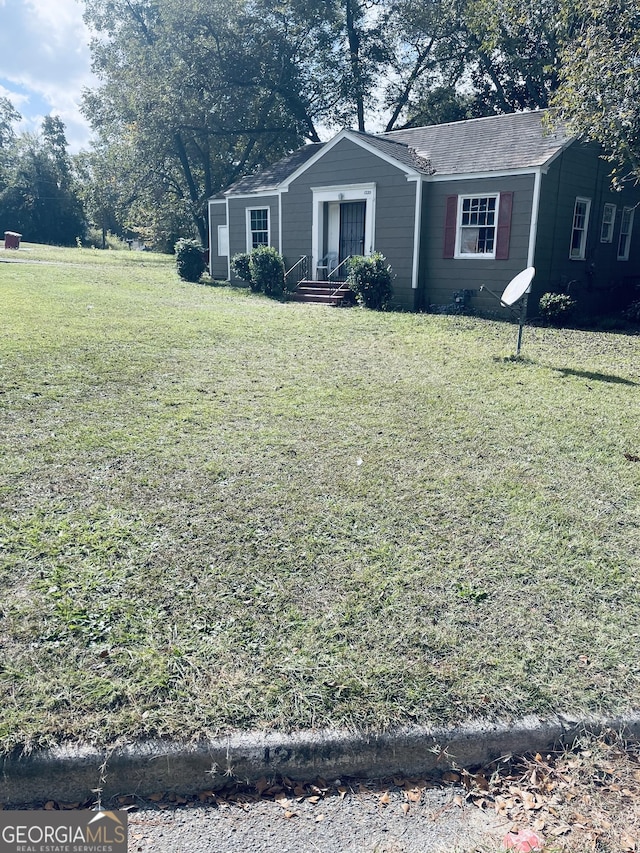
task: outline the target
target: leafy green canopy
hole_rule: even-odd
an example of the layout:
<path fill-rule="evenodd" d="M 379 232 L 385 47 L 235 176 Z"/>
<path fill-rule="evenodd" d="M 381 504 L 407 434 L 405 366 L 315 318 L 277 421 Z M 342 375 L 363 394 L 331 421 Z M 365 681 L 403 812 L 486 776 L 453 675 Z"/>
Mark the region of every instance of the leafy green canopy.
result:
<path fill-rule="evenodd" d="M 85 93 L 84 111 L 102 140 L 126 152 L 132 217 L 144 219 L 150 210 L 178 211 L 184 221 L 191 217 L 206 244 L 206 199 L 243 173 L 254 170 L 298 146 L 306 138 L 317 142 L 316 119 L 331 109 L 337 96 L 328 83 L 340 59 L 333 48 L 331 16 L 320 15 L 320 9 L 295 0 L 286 7 L 262 7 L 240 0 L 209 3 L 202 0 L 143 0 L 137 4 L 116 0 L 87 0 L 85 18 L 96 33 L 92 43 L 93 69 L 103 83 L 98 90 Z M 327 62 L 321 66 L 313 45 Z"/>
<path fill-rule="evenodd" d="M 602 144 L 615 164 L 614 178 L 617 183 L 628 178 L 640 180 L 640 8 L 636 2 L 629 3 L 624 0 L 580 0 L 576 7 L 567 11 L 571 34 L 564 47 L 560 86 L 553 100 L 561 118 L 568 123 L 570 130 Z"/>
<path fill-rule="evenodd" d="M 86 224 L 73 173 L 71 158 L 68 154 L 64 123 L 57 117 L 49 115 L 43 119 L 40 135 L 24 133 L 17 137 L 12 126 L 21 118 L 6 99 L 0 99 L 0 230 L 16 230 L 32 241 L 67 245 L 75 243 L 76 239 L 83 236 Z"/>
<path fill-rule="evenodd" d="M 84 95 L 84 111 L 98 135 L 101 150 L 109 150 L 118 189 L 118 219 L 144 236 L 145 229 L 172 247 L 177 236 L 195 230 L 206 245 L 206 200 L 241 175 L 256 171 L 307 141 L 320 141 L 320 130 L 354 125 L 360 130 L 407 126 L 546 106 L 558 80 L 558 52 L 569 18 L 558 0 L 348 0 L 164 0 L 84 0 L 86 21 L 93 31 L 93 68 L 102 85 Z"/>

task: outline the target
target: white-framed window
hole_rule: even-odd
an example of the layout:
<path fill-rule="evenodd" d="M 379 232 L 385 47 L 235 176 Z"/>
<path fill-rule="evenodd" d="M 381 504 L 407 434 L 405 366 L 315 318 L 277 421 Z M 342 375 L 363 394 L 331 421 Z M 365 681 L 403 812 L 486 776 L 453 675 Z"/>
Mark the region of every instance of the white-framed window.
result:
<path fill-rule="evenodd" d="M 258 247 L 264 245 L 270 245 L 270 220 L 268 207 L 263 207 L 259 208 L 246 208 L 247 226 L 247 251 L 249 252 Z"/>
<path fill-rule="evenodd" d="M 458 203 L 456 246 L 455 257 L 462 258 L 476 257 L 489 258 L 495 258 L 497 230 L 499 198 L 498 194 L 479 196 L 459 196 Z"/>
<path fill-rule="evenodd" d="M 612 243 L 613 239 L 614 228 L 617 208 L 615 204 L 608 203 L 604 205 L 601 227 L 601 235 L 600 240 L 604 243 Z"/>
<path fill-rule="evenodd" d="M 577 197 L 575 202 L 571 237 L 570 252 L 569 259 L 580 260 L 585 259 L 588 227 L 591 204 L 591 199 L 585 198 Z"/>
<path fill-rule="evenodd" d="M 618 248 L 617 259 L 627 261 L 629 257 L 635 208 L 623 207 L 622 213 Z"/>

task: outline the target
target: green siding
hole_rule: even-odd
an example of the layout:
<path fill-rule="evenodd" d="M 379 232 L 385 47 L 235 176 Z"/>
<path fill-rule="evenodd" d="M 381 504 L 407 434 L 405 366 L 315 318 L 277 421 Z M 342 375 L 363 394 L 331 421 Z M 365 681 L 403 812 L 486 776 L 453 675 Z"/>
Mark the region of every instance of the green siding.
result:
<path fill-rule="evenodd" d="M 370 183 L 376 184 L 376 200 L 374 248 L 385 256 L 394 273 L 394 305 L 411 310 L 415 307 L 415 293 L 412 289 L 412 276 L 416 183 L 409 181 L 403 171 L 347 139 L 343 139 L 294 181 L 283 196 L 283 253 L 289 266 L 302 255 L 312 256 L 312 188 Z"/>
<path fill-rule="evenodd" d="M 420 286 L 420 308 L 452 306 L 455 292 L 463 289 L 476 291 L 467 304 L 478 313 L 507 313 L 490 294 L 478 292 L 482 284 L 499 294 L 513 277 L 527 266 L 534 181 L 533 174 L 515 176 L 431 182 L 425 185 L 422 224 Z M 508 260 L 443 258 L 444 231 L 447 197 L 451 195 L 481 195 L 513 191 L 513 201 Z"/>
<path fill-rule="evenodd" d="M 270 225 L 270 245 L 279 250 L 279 204 L 277 195 L 262 196 L 256 195 L 255 197 L 229 198 L 229 245 L 231 257 L 238 253 L 243 253 L 247 251 L 247 228 L 246 211 L 250 208 L 268 208 Z M 232 276 L 234 281 L 240 281 Z"/>

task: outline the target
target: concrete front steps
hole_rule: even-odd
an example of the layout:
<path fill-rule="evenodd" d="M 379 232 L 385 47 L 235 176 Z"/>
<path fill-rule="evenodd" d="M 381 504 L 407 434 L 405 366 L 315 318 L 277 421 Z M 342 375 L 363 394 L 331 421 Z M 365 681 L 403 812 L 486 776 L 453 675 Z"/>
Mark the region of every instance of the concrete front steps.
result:
<path fill-rule="evenodd" d="M 339 306 L 345 306 L 355 304 L 355 296 L 351 290 L 343 283 L 341 290 L 337 290 L 340 286 L 339 282 L 333 283 L 329 283 L 325 281 L 318 281 L 304 280 L 298 283 L 296 290 L 290 298 L 294 301 L 318 303 Z"/>

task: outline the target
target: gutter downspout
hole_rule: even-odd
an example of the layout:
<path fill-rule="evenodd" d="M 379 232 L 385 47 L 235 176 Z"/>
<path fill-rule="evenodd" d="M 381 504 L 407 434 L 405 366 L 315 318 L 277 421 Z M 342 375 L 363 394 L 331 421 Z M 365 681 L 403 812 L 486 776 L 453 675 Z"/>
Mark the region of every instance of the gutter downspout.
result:
<path fill-rule="evenodd" d="M 541 190 L 542 169 L 538 168 L 535 172 L 534 177 L 534 184 L 530 227 L 527 266 L 529 267 L 534 266 L 539 210 Z"/>
<path fill-rule="evenodd" d="M 538 168 L 535 172 L 529 240 L 527 263 L 527 267 L 534 267 L 535 254 L 541 190 L 542 169 Z M 528 301 L 532 286 L 532 282 L 527 289 L 522 301 L 521 312 L 521 322 L 518 343 L 518 355 L 520 351 L 520 343 L 522 331 L 522 325 L 528 313 Z"/>
<path fill-rule="evenodd" d="M 420 239 L 422 204 L 422 189 L 423 185 L 422 178 L 418 177 L 416 181 L 416 198 L 415 207 L 414 230 L 413 264 L 412 267 L 412 289 L 416 291 L 418 287 L 419 265 Z"/>
<path fill-rule="evenodd" d="M 226 212 L 227 236 L 227 255 L 228 277 L 228 281 L 231 282 L 231 245 L 230 247 L 231 239 L 230 231 L 229 212 L 229 198 L 227 195 L 225 204 Z"/>

